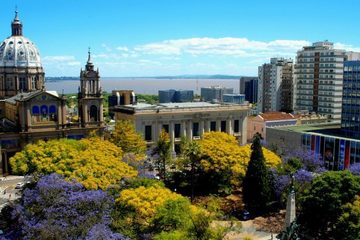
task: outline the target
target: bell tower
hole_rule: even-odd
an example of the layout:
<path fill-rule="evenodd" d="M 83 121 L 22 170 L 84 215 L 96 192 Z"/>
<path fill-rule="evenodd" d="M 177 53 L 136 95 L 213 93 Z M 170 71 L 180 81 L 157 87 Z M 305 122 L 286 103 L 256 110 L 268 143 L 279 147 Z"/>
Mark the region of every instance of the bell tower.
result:
<path fill-rule="evenodd" d="M 78 95 L 79 119 L 82 127 L 88 127 L 103 126 L 103 101 L 102 90 L 100 84 L 100 77 L 98 69 L 95 72 L 94 68 L 94 64 L 92 63 L 91 56 L 90 48 L 89 47 L 87 64 L 85 66 L 85 70 L 81 69 L 80 76 L 80 85 Z"/>

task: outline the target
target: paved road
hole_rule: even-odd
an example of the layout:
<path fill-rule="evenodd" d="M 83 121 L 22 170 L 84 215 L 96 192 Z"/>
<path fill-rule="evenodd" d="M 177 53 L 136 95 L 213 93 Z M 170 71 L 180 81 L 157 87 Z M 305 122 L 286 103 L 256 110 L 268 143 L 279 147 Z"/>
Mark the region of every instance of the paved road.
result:
<path fill-rule="evenodd" d="M 2 178 L 2 180 L 0 182 L 0 211 L 5 205 L 3 204 L 9 203 L 7 202 L 13 201 L 20 197 L 20 189 L 17 189 L 15 188 L 17 183 L 24 182 L 24 177 L 18 176 L 8 176 L 10 177 Z"/>

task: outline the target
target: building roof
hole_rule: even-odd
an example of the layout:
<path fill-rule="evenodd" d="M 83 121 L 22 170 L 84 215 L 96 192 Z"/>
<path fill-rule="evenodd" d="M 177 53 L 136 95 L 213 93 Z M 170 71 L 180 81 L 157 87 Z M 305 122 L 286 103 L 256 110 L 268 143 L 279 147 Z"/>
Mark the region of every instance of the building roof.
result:
<path fill-rule="evenodd" d="M 260 114 L 258 116 L 265 121 L 269 121 L 286 120 L 296 120 L 296 119 L 293 114 L 282 112 L 268 112 Z"/>
<path fill-rule="evenodd" d="M 13 34 L 9 37 L 4 40 L 0 45 L 0 67 L 42 67 L 39 51 L 38 50 L 34 43 L 22 35 L 22 25 L 18 18 L 18 15 L 16 11 L 16 15 L 14 21 L 12 22 Z M 14 27 L 21 28 L 19 32 L 14 33 Z"/>
<path fill-rule="evenodd" d="M 12 104 L 16 104 L 17 101 L 26 101 L 44 92 L 53 96 L 59 98 L 59 96 L 57 92 L 55 91 L 51 91 L 37 90 L 35 91 L 19 93 L 16 95 L 7 99 L 5 99 L 5 101 Z"/>
<path fill-rule="evenodd" d="M 205 102 L 181 102 L 177 103 L 162 103 L 155 105 L 145 103 L 141 103 L 126 105 L 115 106 L 114 110 L 116 111 L 118 110 L 122 111 L 122 110 L 134 112 L 146 112 L 150 111 L 172 112 L 177 111 L 181 112 L 186 111 L 191 111 L 191 112 L 204 110 L 208 111 L 209 110 L 213 111 L 224 110 L 235 110 L 233 109 L 240 110 L 248 110 L 250 109 L 248 104 L 220 104 Z"/>
<path fill-rule="evenodd" d="M 341 130 L 341 125 L 338 123 L 321 123 L 323 124 L 318 124 L 302 125 L 290 126 L 278 127 L 277 126 L 276 131 L 285 131 L 289 132 L 306 133 L 319 136 L 329 137 L 347 140 L 355 141 L 360 142 L 360 140 L 358 139 L 349 138 L 348 136 L 345 136 Z"/>

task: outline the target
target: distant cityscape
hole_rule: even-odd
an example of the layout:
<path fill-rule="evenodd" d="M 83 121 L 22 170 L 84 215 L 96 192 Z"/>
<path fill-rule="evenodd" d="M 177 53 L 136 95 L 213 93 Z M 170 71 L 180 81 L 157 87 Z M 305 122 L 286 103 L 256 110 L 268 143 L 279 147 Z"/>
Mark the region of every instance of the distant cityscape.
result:
<path fill-rule="evenodd" d="M 148 44 L 144 44 L 147 33 L 138 39 L 125 35 L 135 45 L 113 46 L 101 43 L 104 52 L 88 50 L 83 53 L 83 61 L 77 60 L 73 44 L 81 35 L 71 34 L 72 41 L 66 40 L 71 53 L 41 57 L 37 45 L 25 36 L 23 23 L 16 8 L 10 27 L 10 35 L 0 43 L 0 239 L 71 239 L 96 240 L 100 239 L 133 240 L 299 240 L 353 240 L 360 239 L 360 48 L 326 40 L 314 42 L 295 40 L 253 41 L 243 38 L 185 37 L 181 39 L 158 41 L 156 37 Z M 74 8 L 78 1 L 72 1 L 76 22 L 67 14 L 61 15 L 62 36 L 70 37 L 67 31 L 78 31 L 77 22 L 85 21 L 90 44 L 97 36 L 96 25 L 106 18 L 107 38 L 113 38 L 126 27 L 140 34 L 130 22 L 114 23 L 110 14 L 127 15 L 123 8 L 132 4 L 136 5 L 136 14 L 142 15 L 139 2 L 94 4 L 89 1 L 82 2 L 81 10 Z M 226 16 L 247 16 L 247 24 L 257 20 L 270 29 L 256 29 L 257 34 L 274 30 L 252 12 L 238 8 L 229 9 L 228 0 L 214 5 L 227 7 Z M 44 47 L 47 23 L 57 29 L 55 18 L 44 18 L 33 32 L 39 35 L 37 41 Z M 158 12 L 152 8 L 157 1 L 142 1 L 154 17 L 167 14 L 165 0 Z M 219 24 L 224 15 L 208 18 L 203 30 L 210 31 L 218 25 L 209 23 L 215 18 L 224 36 L 227 26 Z M 276 13 L 269 7 L 278 4 L 272 0 L 268 6 L 254 4 L 254 11 Z M 126 72 L 135 77 L 104 77 L 111 72 Z M 318 24 L 304 11 L 302 20 Z M 180 22 L 183 11 L 176 9 L 178 16 L 170 16 Z M 254 63 L 258 73 L 250 75 L 237 74 L 253 71 Z M 142 76 L 154 73 L 165 72 L 164 76 Z M 213 3 L 201 3 L 201 12 Z M 59 76 L 47 77 L 47 73 L 59 72 Z M 140 25 L 145 24 L 146 18 L 138 17 Z M 106 15 L 99 14 L 102 7 L 107 8 Z M 186 29 L 173 28 L 178 35 Z M 273 29 L 285 28 L 285 21 Z M 45 12 L 41 13 L 53 17 L 54 12 Z M 240 56 L 248 62 L 236 62 Z M 69 17 L 74 26 L 65 24 Z M 328 8 L 315 9 L 317 14 Z M 53 49 L 61 45 L 54 41 Z M 199 3 L 190 0 L 192 7 Z M 82 11 L 90 13 L 83 18 Z M 303 4 L 307 12 L 311 8 Z M 159 28 L 163 21 L 154 25 Z"/>

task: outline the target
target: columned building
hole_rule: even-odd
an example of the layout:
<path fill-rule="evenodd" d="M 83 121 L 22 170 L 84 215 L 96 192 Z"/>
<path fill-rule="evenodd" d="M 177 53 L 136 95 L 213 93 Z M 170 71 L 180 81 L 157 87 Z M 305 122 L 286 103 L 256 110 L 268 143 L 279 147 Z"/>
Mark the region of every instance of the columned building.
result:
<path fill-rule="evenodd" d="M 116 121 L 125 119 L 132 120 L 135 124 L 136 131 L 141 133 L 149 145 L 155 144 L 162 129 L 169 133 L 171 140 L 173 150 L 177 151 L 182 137 L 185 137 L 190 140 L 195 139 L 200 139 L 204 132 L 217 131 L 225 132 L 238 138 L 240 144 L 246 144 L 246 120 L 250 110 L 248 104 L 215 104 L 204 102 L 188 102 L 186 103 L 167 103 L 156 105 L 145 104 L 141 103 L 129 105 L 118 106 L 114 107 Z"/>

